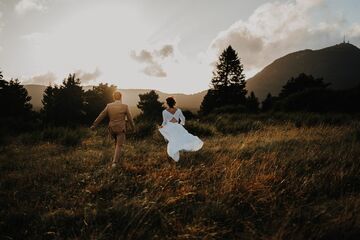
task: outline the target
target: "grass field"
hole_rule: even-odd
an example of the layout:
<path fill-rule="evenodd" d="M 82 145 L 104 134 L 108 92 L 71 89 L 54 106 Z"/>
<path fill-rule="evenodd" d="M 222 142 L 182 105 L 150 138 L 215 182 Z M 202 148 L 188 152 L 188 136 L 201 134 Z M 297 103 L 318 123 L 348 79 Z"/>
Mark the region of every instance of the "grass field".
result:
<path fill-rule="evenodd" d="M 180 162 L 175 163 L 167 157 L 165 142 L 156 131 L 151 137 L 129 139 L 123 149 L 123 166 L 112 170 L 108 168 L 113 152 L 113 145 L 106 137 L 104 128 L 92 133 L 84 127 L 79 141 L 72 141 L 70 137 L 57 141 L 50 141 L 49 133 L 38 137 L 39 133 L 24 134 L 13 138 L 0 151 L 0 230 L 2 239 L 357 239 L 360 235 L 360 122 L 351 119 L 345 123 L 335 124 L 302 124 L 291 121 L 267 122 L 260 121 L 250 127 L 238 126 L 237 131 L 215 127 L 211 124 L 189 123 L 189 128 L 199 132 L 205 144 L 202 150 L 194 153 L 182 153 Z"/>

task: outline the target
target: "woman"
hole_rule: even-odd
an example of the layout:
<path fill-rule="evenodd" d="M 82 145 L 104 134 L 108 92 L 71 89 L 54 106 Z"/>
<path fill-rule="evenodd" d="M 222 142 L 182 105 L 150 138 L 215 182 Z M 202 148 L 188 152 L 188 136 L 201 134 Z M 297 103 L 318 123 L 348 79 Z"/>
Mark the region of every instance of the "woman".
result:
<path fill-rule="evenodd" d="M 163 121 L 159 129 L 160 132 L 168 143 L 167 148 L 167 153 L 173 160 L 178 161 L 180 157 L 179 152 L 183 150 L 184 151 L 196 151 L 202 148 L 203 143 L 198 137 L 191 134 L 183 127 L 185 124 L 185 118 L 182 112 L 179 108 L 175 108 L 176 100 L 172 97 L 168 97 L 166 100 L 168 107 L 167 109 L 163 110 L 162 114 L 163 118 Z"/>

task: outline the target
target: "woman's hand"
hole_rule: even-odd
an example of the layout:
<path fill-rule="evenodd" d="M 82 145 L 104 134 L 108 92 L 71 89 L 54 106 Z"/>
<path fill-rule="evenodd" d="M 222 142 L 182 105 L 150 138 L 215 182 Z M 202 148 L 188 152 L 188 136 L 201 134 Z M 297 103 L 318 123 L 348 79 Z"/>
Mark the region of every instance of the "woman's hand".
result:
<path fill-rule="evenodd" d="M 160 128 L 164 128 L 163 127 L 162 125 L 158 125 L 159 130 Z"/>

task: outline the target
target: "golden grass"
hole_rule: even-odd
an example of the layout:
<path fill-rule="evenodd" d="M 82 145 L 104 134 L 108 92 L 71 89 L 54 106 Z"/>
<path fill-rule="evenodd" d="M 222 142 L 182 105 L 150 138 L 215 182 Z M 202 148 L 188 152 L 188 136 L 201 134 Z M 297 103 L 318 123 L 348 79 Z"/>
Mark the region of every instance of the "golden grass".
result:
<path fill-rule="evenodd" d="M 273 125 L 265 126 L 259 130 L 233 136 L 217 135 L 204 139 L 205 145 L 201 151 L 193 153 L 182 153 L 180 163 L 173 162 L 166 156 L 166 145 L 158 133 L 148 139 L 127 141 L 123 150 L 123 166 L 112 170 L 108 168 L 113 151 L 113 145 L 105 138 L 103 133 L 90 133 L 80 146 L 71 148 L 44 142 L 34 145 L 23 145 L 17 141 L 4 148 L 0 157 L 1 176 L 0 189 L 1 218 L 0 223 L 1 237 L 8 239 L 151 239 L 326 239 L 330 236 L 349 238 L 360 234 L 360 142 L 357 136 L 359 130 L 355 122 L 351 125 L 333 126 L 323 126 L 296 128 L 293 124 Z"/>

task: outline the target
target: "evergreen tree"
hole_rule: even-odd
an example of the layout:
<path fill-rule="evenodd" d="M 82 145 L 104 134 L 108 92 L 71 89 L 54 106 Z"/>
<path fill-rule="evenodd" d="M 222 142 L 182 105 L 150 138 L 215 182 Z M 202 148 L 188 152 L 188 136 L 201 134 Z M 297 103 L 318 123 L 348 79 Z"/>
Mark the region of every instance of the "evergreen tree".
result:
<path fill-rule="evenodd" d="M 4 81 L 2 71 L 0 71 L 0 90 L 4 88 L 1 87 L 5 84 L 5 79 Z"/>
<path fill-rule="evenodd" d="M 274 98 L 269 92 L 265 100 L 263 101 L 262 102 L 262 111 L 266 112 L 267 111 L 268 111 L 273 108 L 274 102 Z"/>
<path fill-rule="evenodd" d="M 86 91 L 84 96 L 85 98 L 85 109 L 84 107 L 86 114 L 86 122 L 89 123 L 93 122 L 100 112 L 104 109 L 107 104 L 113 101 L 113 97 L 112 96 L 116 89 L 116 86 L 113 85 L 103 84 L 100 83 L 98 86 L 94 86 L 91 90 Z"/>
<path fill-rule="evenodd" d="M 251 92 L 250 96 L 247 97 L 246 102 L 246 107 L 248 111 L 253 113 L 258 112 L 259 108 L 259 103 L 258 99 L 255 95 L 254 92 Z"/>
<path fill-rule="evenodd" d="M 161 120 L 162 114 L 163 109 L 164 111 L 163 103 L 159 101 L 159 96 L 153 89 L 149 92 L 144 94 L 140 94 L 139 96 L 140 100 L 137 105 L 137 106 L 141 111 L 139 118 L 147 120 L 154 120 L 156 121 Z"/>
<path fill-rule="evenodd" d="M 302 92 L 306 90 L 313 89 L 323 89 L 327 88 L 330 84 L 328 83 L 324 83 L 322 78 L 315 79 L 312 75 L 307 75 L 303 73 L 301 73 L 298 77 L 289 79 L 287 82 L 282 88 L 282 89 L 279 95 L 280 98 L 284 98 L 289 96 L 293 94 Z"/>
<path fill-rule="evenodd" d="M 60 89 L 59 87 L 55 85 L 56 86 L 48 86 L 45 90 L 43 95 L 42 104 L 43 102 L 43 107 L 40 112 L 43 116 L 44 120 L 47 122 L 53 122 L 61 119 L 61 112 L 58 111 L 59 107 L 58 108 L 59 96 Z"/>
<path fill-rule="evenodd" d="M 225 49 L 219 57 L 219 61 L 217 64 L 216 69 L 213 73 L 213 77 L 211 83 L 211 88 L 208 92 L 203 101 L 201 105 L 201 112 L 205 114 L 216 108 L 221 107 L 228 105 L 245 105 L 246 101 L 246 97 L 247 91 L 245 88 L 246 86 L 245 77 L 243 73 L 243 67 L 237 54 L 235 50 L 230 46 Z"/>
<path fill-rule="evenodd" d="M 55 87 L 50 86 L 46 88 L 43 98 L 43 107 L 42 112 L 45 118 L 45 122 L 52 123 L 59 125 L 74 125 L 83 122 L 85 113 L 84 110 L 84 92 L 80 84 L 80 79 L 76 79 L 74 74 L 69 74 L 68 78 L 64 80 L 60 87 L 54 86 Z"/>
<path fill-rule="evenodd" d="M 20 119 L 20 118 L 24 119 L 30 117 L 32 112 L 32 106 L 30 103 L 31 98 L 28 94 L 27 90 L 19 83 L 18 79 L 7 81 L 4 79 L 2 73 L 0 72 L 0 118 L 16 118 Z"/>
<path fill-rule="evenodd" d="M 217 107 L 215 106 L 219 106 L 221 105 L 219 102 L 220 98 L 217 90 L 211 89 L 209 89 L 207 93 L 204 97 L 200 107 L 200 113 L 205 115 L 209 113 Z"/>

